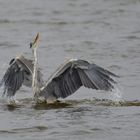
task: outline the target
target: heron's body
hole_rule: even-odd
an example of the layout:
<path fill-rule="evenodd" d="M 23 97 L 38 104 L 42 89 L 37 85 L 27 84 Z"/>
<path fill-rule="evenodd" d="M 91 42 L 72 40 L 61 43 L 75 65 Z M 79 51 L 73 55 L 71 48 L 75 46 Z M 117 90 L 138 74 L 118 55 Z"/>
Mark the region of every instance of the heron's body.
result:
<path fill-rule="evenodd" d="M 32 60 L 27 59 L 22 55 L 20 55 L 10 61 L 9 67 L 6 72 L 1 82 L 1 85 L 4 85 L 4 91 L 3 93 L 10 97 L 14 96 L 17 90 L 19 90 L 22 85 L 29 86 L 27 87 L 32 87 L 35 98 L 38 99 L 39 97 L 43 97 L 47 102 L 54 101 L 59 98 L 65 98 L 70 95 L 72 94 L 82 86 L 98 90 L 104 90 L 108 91 L 113 89 L 114 87 L 114 83 L 116 83 L 112 77 L 117 77 L 116 75 L 105 69 L 93 63 L 92 64 L 84 60 L 71 59 L 65 62 L 51 75 L 49 79 L 45 82 L 42 79 L 42 75 L 38 67 L 37 66 L 37 55 L 36 51 L 37 47 L 36 46 L 33 50 L 34 59 Z M 35 40 L 36 42 L 37 40 L 37 36 Z"/>

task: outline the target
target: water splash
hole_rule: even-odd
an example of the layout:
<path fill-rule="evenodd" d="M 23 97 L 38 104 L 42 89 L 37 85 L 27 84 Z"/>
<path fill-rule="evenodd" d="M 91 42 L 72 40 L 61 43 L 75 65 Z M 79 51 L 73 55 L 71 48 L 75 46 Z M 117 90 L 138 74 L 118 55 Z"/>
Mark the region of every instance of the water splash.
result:
<path fill-rule="evenodd" d="M 115 103 L 122 101 L 120 102 L 124 101 L 123 96 L 122 98 L 123 93 L 121 89 L 115 85 L 114 87 L 115 87 L 112 91 L 110 95 L 109 94 L 109 99 L 115 102 L 117 102 Z"/>
<path fill-rule="evenodd" d="M 1 80 L 0 83 L 0 97 L 4 98 L 4 93 L 3 95 L 4 90 L 4 86 Z"/>

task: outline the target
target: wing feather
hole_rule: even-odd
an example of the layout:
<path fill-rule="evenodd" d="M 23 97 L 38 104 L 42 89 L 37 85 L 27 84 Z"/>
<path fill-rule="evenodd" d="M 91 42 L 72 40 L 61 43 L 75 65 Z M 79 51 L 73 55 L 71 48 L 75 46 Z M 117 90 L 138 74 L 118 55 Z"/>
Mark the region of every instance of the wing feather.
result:
<path fill-rule="evenodd" d="M 22 71 L 18 64 L 17 60 L 13 60 L 15 61 L 11 64 L 10 65 L 5 74 L 2 80 L 2 85 L 4 85 L 4 89 L 3 94 L 7 93 L 5 94 L 8 96 L 14 96 L 15 92 L 20 88 L 22 84 L 24 79 L 23 74 L 23 69 Z"/>
<path fill-rule="evenodd" d="M 22 85 L 24 85 L 30 87 L 31 87 L 32 83 L 33 64 L 33 61 L 25 58 L 23 55 L 20 55 L 10 61 L 9 66 L 2 79 L 0 83 L 0 86 L 4 86 L 3 94 L 6 94 L 8 96 L 14 96 L 17 90 L 19 90 Z M 37 76 L 38 82 L 39 83 L 38 86 L 41 87 L 42 87 L 43 83 L 42 76 L 42 74 L 39 69 L 37 71 L 38 75 L 37 73 L 38 78 Z"/>
<path fill-rule="evenodd" d="M 19 89 L 22 85 L 24 81 L 27 74 L 28 72 L 28 75 L 32 75 L 31 71 L 27 65 L 30 65 L 32 67 L 31 63 L 32 61 L 24 58 L 23 55 L 22 57 L 21 55 L 22 59 L 21 60 L 19 56 L 15 58 L 10 61 L 9 66 L 2 79 L 1 82 L 0 86 L 4 85 L 2 86 L 4 87 L 3 94 L 6 94 L 8 96 L 14 96 L 17 90 L 19 90 Z M 23 62 L 23 59 L 26 60 L 26 62 Z M 30 84 L 32 79 L 30 77 Z M 29 63 L 26 63 L 27 62 Z"/>
<path fill-rule="evenodd" d="M 116 76 L 116 75 L 106 70 L 105 70 L 102 68 L 98 66 L 98 67 L 92 64 L 88 70 L 85 70 L 85 72 L 87 75 L 91 80 L 92 81 L 98 86 L 98 89 L 103 90 L 112 90 L 113 88 L 113 87 L 112 83 L 116 83 L 110 76 L 110 75 L 112 76 Z M 101 68 L 102 70 L 102 71 L 100 70 Z"/>
<path fill-rule="evenodd" d="M 105 69 L 94 64 L 91 64 L 86 61 L 82 60 L 72 60 L 68 61 L 59 67 L 52 76 L 48 80 L 43 88 L 41 88 L 41 95 L 46 97 L 47 98 L 50 96 L 55 96 L 55 98 L 60 98 L 58 97 L 64 98 L 72 94 L 82 86 L 82 85 L 88 88 L 90 88 L 98 90 L 111 90 L 114 88 L 113 84 L 117 82 L 116 81 L 110 77 L 116 77 L 118 76 L 109 71 Z"/>

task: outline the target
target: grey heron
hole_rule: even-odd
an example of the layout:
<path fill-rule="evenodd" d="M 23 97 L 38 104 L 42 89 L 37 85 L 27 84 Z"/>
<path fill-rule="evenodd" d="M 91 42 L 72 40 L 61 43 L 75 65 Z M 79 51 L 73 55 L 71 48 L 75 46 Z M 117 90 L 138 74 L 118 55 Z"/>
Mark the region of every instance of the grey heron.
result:
<path fill-rule="evenodd" d="M 31 49 L 32 49 L 34 58 L 33 60 L 30 60 L 26 58 L 22 55 L 20 55 L 16 57 L 10 61 L 9 66 L 2 79 L 0 84 L 4 86 L 3 94 L 5 94 L 10 98 L 14 96 L 15 94 L 20 88 L 23 85 L 30 87 L 32 87 L 35 99 L 43 98 L 47 103 L 50 103 L 55 101 L 59 98 L 65 98 L 70 95 L 72 94 L 82 86 L 86 86 L 85 87 L 94 89 L 99 90 L 111 91 L 114 87 L 114 84 L 117 82 L 111 77 L 118 77 L 117 75 L 93 63 L 89 63 L 89 62 L 85 60 L 75 59 L 71 59 L 63 63 L 49 78 L 45 83 L 42 79 L 42 74 L 39 69 L 37 65 L 37 51 L 39 38 L 39 34 L 37 34 L 37 35 L 33 42 L 29 44 Z"/>

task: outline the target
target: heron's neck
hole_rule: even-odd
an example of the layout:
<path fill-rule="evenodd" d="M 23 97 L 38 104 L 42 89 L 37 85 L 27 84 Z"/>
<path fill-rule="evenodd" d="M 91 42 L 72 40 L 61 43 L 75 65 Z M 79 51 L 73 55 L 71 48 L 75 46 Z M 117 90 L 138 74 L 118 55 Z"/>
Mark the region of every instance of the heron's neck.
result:
<path fill-rule="evenodd" d="M 38 82 L 37 79 L 37 48 L 34 48 L 33 51 L 34 61 L 33 70 L 32 83 L 32 88 L 35 95 L 35 93 L 38 85 L 37 82 Z"/>

